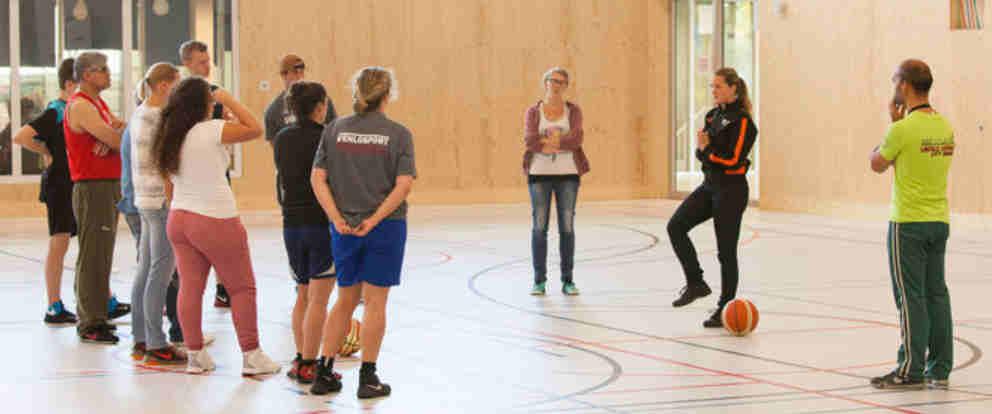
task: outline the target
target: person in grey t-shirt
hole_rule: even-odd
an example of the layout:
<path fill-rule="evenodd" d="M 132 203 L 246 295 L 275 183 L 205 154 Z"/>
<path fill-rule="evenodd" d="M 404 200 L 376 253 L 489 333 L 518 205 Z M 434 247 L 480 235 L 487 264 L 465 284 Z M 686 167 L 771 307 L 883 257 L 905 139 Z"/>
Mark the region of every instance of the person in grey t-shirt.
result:
<path fill-rule="evenodd" d="M 306 67 L 304 61 L 298 55 L 288 54 L 281 59 L 279 72 L 284 84 L 284 90 L 269 104 L 264 113 L 265 139 L 272 146 L 275 135 L 286 126 L 297 122 L 296 118 L 286 104 L 286 94 L 292 84 L 304 79 Z M 334 106 L 329 96 L 326 101 L 327 109 L 323 122 L 325 126 L 331 123 L 337 116 Z"/>
<path fill-rule="evenodd" d="M 322 355 L 311 392 L 318 395 L 340 391 L 342 384 L 333 374 L 333 362 L 349 328 L 352 315 L 362 295 L 365 299 L 361 338 L 362 362 L 359 379 L 358 398 L 384 397 L 392 392 L 390 386 L 380 382 L 376 372 L 376 363 L 385 329 L 385 310 L 389 289 L 399 284 L 407 233 L 406 221 L 407 205 L 405 199 L 411 190 L 416 174 L 412 136 L 407 128 L 387 118 L 385 111 L 394 84 L 392 71 L 376 67 L 367 67 L 358 72 L 353 81 L 355 114 L 335 121 L 325 129 L 314 160 L 311 181 L 316 197 L 332 223 L 332 245 L 340 292 L 325 327 Z"/>

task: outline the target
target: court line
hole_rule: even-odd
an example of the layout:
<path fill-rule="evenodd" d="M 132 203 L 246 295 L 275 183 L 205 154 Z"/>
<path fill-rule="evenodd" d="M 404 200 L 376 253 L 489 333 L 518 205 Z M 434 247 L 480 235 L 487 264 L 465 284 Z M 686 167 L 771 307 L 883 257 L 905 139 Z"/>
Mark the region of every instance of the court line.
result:
<path fill-rule="evenodd" d="M 785 383 L 732 372 L 718 369 L 710 368 L 695 364 L 676 360 L 659 356 L 596 343 L 588 341 L 580 341 L 584 344 L 590 346 L 656 361 L 722 375 L 752 381 L 756 383 L 775 386 L 781 388 L 817 395 L 825 398 L 843 401 L 890 411 L 911 414 L 918 414 L 918 412 L 884 404 L 852 398 L 823 391 L 807 388 Z M 578 339 L 555 334 L 544 333 L 549 337 L 559 339 L 574 340 Z M 830 372 L 837 373 L 837 371 L 825 370 L 818 370 L 822 372 Z"/>
<path fill-rule="evenodd" d="M 677 386 L 655 387 L 632 389 L 625 389 L 605 391 L 601 391 L 590 393 L 590 395 L 623 394 L 635 393 L 653 391 L 670 391 L 705 388 L 721 388 L 735 386 L 759 384 L 754 381 L 739 381 L 737 382 L 731 382 L 704 384 L 700 384 Z"/>
<path fill-rule="evenodd" d="M 863 377 L 842 372 L 819 369 L 815 367 L 748 354 L 741 352 L 728 350 L 644 333 L 622 328 L 560 316 L 532 310 L 516 305 L 498 300 L 482 292 L 477 286 L 478 279 L 485 275 L 506 265 L 505 263 L 488 267 L 471 276 L 468 281 L 469 290 L 480 297 L 496 304 L 530 314 L 571 322 L 588 326 L 630 334 L 657 338 L 660 340 L 673 342 L 693 347 L 710 350 L 753 359 L 822 372 L 828 372 L 845 376 L 859 378 Z M 853 400 L 814 390 L 809 390 L 787 384 L 779 383 L 746 376 L 741 378 L 750 379 L 781 387 L 817 394 L 825 397 L 844 400 L 855 403 L 883 408 L 893 411 L 910 413 L 915 412 L 866 401 Z M 646 247 L 622 254 L 613 257 L 630 255 L 653 248 L 659 243 L 659 236 L 636 229 L 624 226 L 613 226 L 615 227 L 625 229 L 645 235 L 653 239 L 652 244 Z M 740 244 L 747 244 L 759 237 L 756 231 L 751 238 Z M 684 366 L 696 367 L 703 370 L 709 370 L 704 367 L 688 364 Z M 723 372 L 715 369 L 711 372 Z M 728 372 L 727 375 L 735 375 Z M 646 353 L 641 355 L 647 357 Z"/>

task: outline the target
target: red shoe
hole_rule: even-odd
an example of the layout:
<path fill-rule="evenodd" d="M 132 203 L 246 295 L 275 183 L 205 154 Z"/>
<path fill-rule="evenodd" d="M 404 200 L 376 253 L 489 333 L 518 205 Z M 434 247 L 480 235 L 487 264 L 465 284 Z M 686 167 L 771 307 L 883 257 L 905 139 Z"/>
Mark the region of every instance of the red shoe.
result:
<path fill-rule="evenodd" d="M 153 365 L 185 365 L 188 360 L 187 354 L 173 346 L 169 345 L 164 348 L 156 349 L 150 349 L 146 351 L 144 362 Z"/>
<path fill-rule="evenodd" d="M 287 373 L 287 377 L 295 380 L 299 378 L 299 372 L 301 359 L 298 355 L 291 363 L 291 367 Z"/>

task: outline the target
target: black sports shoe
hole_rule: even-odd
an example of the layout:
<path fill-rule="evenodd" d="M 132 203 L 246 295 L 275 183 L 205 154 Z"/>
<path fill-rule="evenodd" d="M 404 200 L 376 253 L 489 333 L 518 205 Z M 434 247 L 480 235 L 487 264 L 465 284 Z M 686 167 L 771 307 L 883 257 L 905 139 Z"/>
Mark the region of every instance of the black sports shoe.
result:
<path fill-rule="evenodd" d="M 91 328 L 81 333 L 80 336 L 81 341 L 89 343 L 112 345 L 118 344 L 119 339 L 111 330 L 107 328 L 107 325 L 102 325 L 97 327 Z"/>
<path fill-rule="evenodd" d="M 113 320 L 122 317 L 131 313 L 131 305 L 127 303 L 119 302 L 116 297 L 112 296 L 108 304 L 108 320 Z"/>
<path fill-rule="evenodd" d="M 389 396 L 391 392 L 391 387 L 387 384 L 381 383 L 377 375 L 373 373 L 373 374 L 362 375 L 360 379 L 360 383 L 358 388 L 357 395 L 359 399 L 365 399 Z"/>
<path fill-rule="evenodd" d="M 44 318 L 44 322 L 50 324 L 74 324 L 78 322 L 77 316 L 65 309 L 64 305 L 60 300 L 49 306 Z"/>
<path fill-rule="evenodd" d="M 711 293 L 711 289 L 705 283 L 698 284 L 687 284 L 680 292 L 680 296 L 672 304 L 673 307 L 682 307 L 690 304 L 699 298 L 706 297 Z"/>
<path fill-rule="evenodd" d="M 711 316 L 702 323 L 705 328 L 719 328 L 723 327 L 722 316 L 722 308 L 717 308 Z"/>
<path fill-rule="evenodd" d="M 316 395 L 324 395 L 326 394 L 340 392 L 342 388 L 342 383 L 334 374 L 331 367 L 328 366 L 322 357 L 316 365 L 316 374 L 309 393 Z"/>
<path fill-rule="evenodd" d="M 302 356 L 300 354 L 296 354 L 296 355 L 291 363 L 291 367 L 287 373 L 287 377 L 291 379 L 298 379 L 299 365 L 302 360 Z"/>
<path fill-rule="evenodd" d="M 879 389 L 892 389 L 915 390 L 921 390 L 927 387 L 923 379 L 912 379 L 900 376 L 893 372 L 880 377 L 875 377 L 870 380 L 872 386 Z"/>
<path fill-rule="evenodd" d="M 945 390 L 949 389 L 949 380 L 945 378 L 946 379 L 938 379 L 934 377 L 929 376 L 925 376 L 925 381 L 929 387 L 929 388 L 934 389 L 938 389 Z"/>
<path fill-rule="evenodd" d="M 230 308 L 230 298 L 226 290 L 223 285 L 219 284 L 216 287 L 216 293 L 215 298 L 214 307 L 219 308 Z"/>

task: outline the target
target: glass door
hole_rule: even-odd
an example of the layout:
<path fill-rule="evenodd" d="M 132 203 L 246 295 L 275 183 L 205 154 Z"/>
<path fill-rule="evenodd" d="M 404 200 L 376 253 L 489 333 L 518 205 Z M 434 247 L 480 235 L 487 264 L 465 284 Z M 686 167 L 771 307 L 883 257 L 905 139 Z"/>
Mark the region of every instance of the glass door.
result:
<path fill-rule="evenodd" d="M 709 86 L 714 72 L 721 67 L 728 66 L 735 68 L 748 83 L 753 104 L 757 105 L 757 66 L 755 57 L 756 43 L 754 0 L 674 0 L 673 31 L 673 82 L 672 95 L 674 112 L 672 138 L 672 187 L 677 197 L 690 192 L 703 181 L 700 163 L 695 159 L 696 133 L 702 126 L 705 113 L 713 107 Z M 752 199 L 758 196 L 756 144 L 752 154 L 753 166 L 749 174 L 752 184 Z"/>

